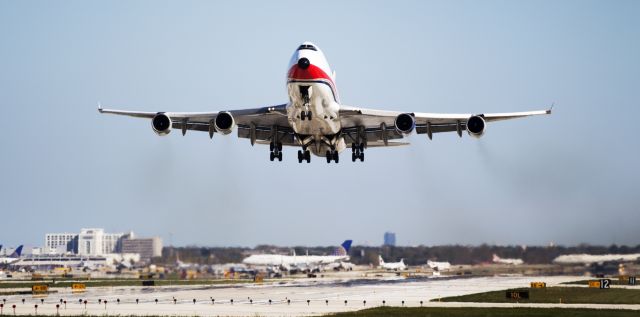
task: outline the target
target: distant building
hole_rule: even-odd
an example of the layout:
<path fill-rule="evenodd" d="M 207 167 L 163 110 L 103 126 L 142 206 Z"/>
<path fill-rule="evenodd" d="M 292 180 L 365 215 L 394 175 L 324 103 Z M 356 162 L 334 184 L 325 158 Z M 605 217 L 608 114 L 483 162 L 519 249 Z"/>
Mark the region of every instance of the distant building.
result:
<path fill-rule="evenodd" d="M 78 236 L 78 248 L 77 255 L 99 255 L 117 253 L 121 253 L 121 240 L 125 234 L 123 233 L 105 233 L 104 229 L 94 228 L 83 228 Z"/>
<path fill-rule="evenodd" d="M 159 237 L 145 238 L 137 238 L 133 237 L 122 239 L 122 253 L 136 253 L 140 255 L 140 259 L 147 261 L 154 257 L 158 257 L 162 255 L 162 241 Z"/>
<path fill-rule="evenodd" d="M 71 253 L 77 253 L 78 239 L 78 234 L 74 233 L 50 233 L 45 235 L 45 246 L 44 250 L 48 253 L 58 254 Z"/>
<path fill-rule="evenodd" d="M 385 232 L 384 235 L 384 241 L 383 245 L 388 246 L 395 246 L 396 244 L 396 234 L 392 232 Z"/>

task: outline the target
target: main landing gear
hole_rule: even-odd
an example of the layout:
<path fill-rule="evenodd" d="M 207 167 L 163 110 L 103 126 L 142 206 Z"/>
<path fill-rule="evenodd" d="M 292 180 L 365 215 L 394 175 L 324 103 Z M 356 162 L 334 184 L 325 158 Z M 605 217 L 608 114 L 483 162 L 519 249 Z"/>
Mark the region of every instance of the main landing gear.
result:
<path fill-rule="evenodd" d="M 310 151 L 305 149 L 298 151 L 298 159 L 299 163 L 303 163 L 301 162 L 305 161 L 308 163 L 310 163 Z"/>
<path fill-rule="evenodd" d="M 331 163 L 332 160 L 336 162 L 334 163 L 339 163 L 339 156 L 338 151 L 334 150 L 330 150 L 326 151 L 326 157 L 327 163 Z"/>
<path fill-rule="evenodd" d="M 352 143 L 352 162 L 354 162 L 359 159 L 362 163 L 364 160 L 364 143 L 358 143 L 360 144 Z"/>
<path fill-rule="evenodd" d="M 278 161 L 282 161 L 282 143 L 278 142 L 271 142 L 270 145 L 270 161 L 274 161 L 277 157 Z"/>

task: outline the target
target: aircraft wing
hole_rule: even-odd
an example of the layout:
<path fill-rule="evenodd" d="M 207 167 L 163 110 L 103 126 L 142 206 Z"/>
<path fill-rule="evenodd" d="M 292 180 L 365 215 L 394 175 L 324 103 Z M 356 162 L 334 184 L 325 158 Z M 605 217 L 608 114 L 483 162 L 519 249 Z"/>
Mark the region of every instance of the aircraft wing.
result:
<path fill-rule="evenodd" d="M 269 143 L 274 132 L 278 134 L 278 140 L 284 145 L 298 145 L 293 132 L 288 122 L 286 111 L 286 104 L 248 109 L 226 111 L 232 115 L 238 130 L 238 137 L 250 139 L 252 143 Z M 119 115 L 140 118 L 144 118 L 152 120 L 156 115 L 163 114 L 169 117 L 171 121 L 171 128 L 181 131 L 184 136 L 190 130 L 197 131 L 208 132 L 211 138 L 217 130 L 214 127 L 214 123 L 217 117 L 221 112 L 143 112 L 123 110 L 103 109 L 100 105 L 97 110 L 101 113 Z"/>
<path fill-rule="evenodd" d="M 388 141 L 404 138 L 403 134 L 395 129 L 395 121 L 398 116 L 402 114 L 407 114 L 413 117 L 415 121 L 415 129 L 417 134 L 426 134 L 431 138 L 434 133 L 449 132 L 457 132 L 459 136 L 462 136 L 462 132 L 466 130 L 468 120 L 475 116 L 481 116 L 487 123 L 496 121 L 513 119 L 531 116 L 542 115 L 551 113 L 551 109 L 535 111 L 504 113 L 472 114 L 411 113 L 407 113 L 394 111 L 389 111 L 343 106 L 340 111 L 341 122 L 347 143 L 356 142 L 358 134 L 363 138 L 367 140 L 367 144 L 375 144 L 394 145 L 398 142 L 390 142 Z"/>

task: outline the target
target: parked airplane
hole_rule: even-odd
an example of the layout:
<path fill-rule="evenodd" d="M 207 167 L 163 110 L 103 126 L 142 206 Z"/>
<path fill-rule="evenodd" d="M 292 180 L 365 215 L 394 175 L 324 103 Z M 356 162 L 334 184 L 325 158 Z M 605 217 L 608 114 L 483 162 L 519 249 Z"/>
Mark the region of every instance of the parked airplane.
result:
<path fill-rule="evenodd" d="M 309 255 L 300 256 L 296 255 L 286 255 L 264 254 L 259 254 L 251 255 L 242 261 L 245 264 L 255 266 L 262 266 L 274 268 L 281 268 L 288 271 L 295 270 L 309 270 L 316 269 L 329 264 L 334 263 L 344 262 L 349 260 L 348 252 L 352 244 L 352 240 L 345 240 L 340 246 L 336 248 L 332 255 L 325 256 Z"/>
<path fill-rule="evenodd" d="M 522 259 L 508 258 L 501 258 L 495 254 L 493 254 L 493 262 L 496 263 L 503 264 L 516 265 L 520 265 L 524 263 Z"/>
<path fill-rule="evenodd" d="M 590 264 L 597 263 L 601 264 L 607 262 L 634 262 L 640 259 L 640 252 L 635 254 L 606 254 L 602 255 L 580 254 L 573 254 L 561 255 L 555 258 L 552 262 L 559 264 Z"/>
<path fill-rule="evenodd" d="M 6 257 L 0 257 L 0 265 L 9 265 L 14 263 L 20 260 L 21 252 L 22 254 L 23 245 L 19 245 L 12 254 Z"/>
<path fill-rule="evenodd" d="M 442 271 L 449 270 L 451 266 L 452 265 L 448 262 L 439 262 L 428 260 L 427 263 L 428 266 L 432 269 L 436 271 Z"/>
<path fill-rule="evenodd" d="M 290 60 L 287 76 L 287 87 L 289 99 L 287 103 L 251 109 L 205 112 L 147 112 L 104 109 L 99 105 L 98 112 L 150 119 L 153 131 L 159 135 L 168 135 L 172 128 L 180 130 L 184 136 L 187 130 L 208 132 L 211 139 L 215 133 L 226 135 L 230 134 L 236 126 L 238 137 L 250 139 L 251 144 L 270 144 L 270 160 L 282 160 L 282 146 L 292 146 L 302 148 L 298 152 L 298 163 L 309 162 L 312 154 L 326 158 L 327 163 L 340 161 L 338 153 L 350 146 L 352 150 L 352 161 L 364 161 L 364 150 L 371 147 L 406 145 L 409 143 L 391 141 L 401 139 L 414 131 L 418 134 L 426 134 L 430 140 L 434 133 L 455 132 L 461 137 L 465 129 L 470 136 L 479 137 L 484 134 L 486 123 L 537 115 L 550 114 L 551 110 L 504 113 L 450 114 L 389 111 L 376 110 L 343 105 L 340 101 L 335 82 L 335 73 L 331 69 L 322 51 L 315 45 L 309 42 L 304 42 L 297 49 Z"/>
<path fill-rule="evenodd" d="M 379 267 L 383 269 L 390 270 L 398 271 L 401 270 L 406 270 L 407 268 L 402 258 L 399 262 L 394 262 L 386 263 L 383 259 L 381 255 L 379 255 Z"/>

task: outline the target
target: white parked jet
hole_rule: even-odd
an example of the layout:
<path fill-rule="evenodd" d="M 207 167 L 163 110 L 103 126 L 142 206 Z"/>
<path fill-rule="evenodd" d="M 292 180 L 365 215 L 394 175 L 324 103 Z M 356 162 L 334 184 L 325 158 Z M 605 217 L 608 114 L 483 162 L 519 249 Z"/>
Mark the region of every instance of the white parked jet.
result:
<path fill-rule="evenodd" d="M 19 245 L 12 254 L 7 257 L 0 257 L 0 265 L 9 265 L 15 263 L 20 260 L 21 252 L 22 254 L 23 245 Z"/>
<path fill-rule="evenodd" d="M 431 269 L 438 271 L 445 271 L 450 269 L 451 265 L 449 262 L 438 262 L 429 260 L 428 259 L 427 264 Z"/>
<path fill-rule="evenodd" d="M 338 263 L 345 262 L 349 260 L 348 252 L 352 244 L 352 240 L 345 240 L 339 247 L 335 249 L 334 254 L 325 256 L 309 255 L 300 256 L 296 255 L 258 254 L 251 255 L 243 260 L 242 263 L 253 266 L 261 266 L 275 268 L 281 268 L 288 271 L 296 269 L 302 269 L 300 270 L 316 268 L 334 263 Z"/>
<path fill-rule="evenodd" d="M 495 254 L 493 254 L 493 262 L 496 263 L 503 264 L 516 265 L 520 265 L 524 263 L 522 259 L 508 258 L 501 258 Z"/>
<path fill-rule="evenodd" d="M 383 269 L 390 270 L 398 271 L 401 270 L 406 270 L 407 268 L 402 258 L 399 262 L 394 262 L 386 263 L 383 259 L 381 255 L 379 255 L 379 267 Z"/>
<path fill-rule="evenodd" d="M 550 114 L 551 110 L 506 113 L 450 114 L 386 111 L 350 106 L 346 106 L 341 103 L 335 82 L 335 74 L 331 69 L 322 51 L 315 45 L 306 41 L 296 49 L 290 61 L 287 74 L 287 88 L 289 99 L 287 103 L 250 109 L 207 112 L 146 112 L 104 109 L 99 105 L 99 112 L 150 119 L 153 130 L 159 135 L 166 135 L 173 129 L 181 130 L 183 135 L 189 130 L 208 132 L 211 139 L 215 133 L 227 135 L 237 128 L 238 137 L 250 139 L 251 144 L 270 144 L 270 160 L 282 161 L 282 146 L 292 146 L 302 148 L 298 152 L 298 162 L 310 162 L 310 153 L 326 158 L 327 163 L 340 161 L 338 153 L 350 146 L 352 150 L 352 161 L 364 161 L 364 150 L 370 147 L 405 145 L 409 143 L 392 142 L 403 138 L 414 131 L 419 134 L 426 134 L 431 140 L 433 133 L 456 132 L 461 137 L 465 129 L 470 136 L 479 137 L 485 132 L 486 123 L 496 121 L 537 115 Z"/>

